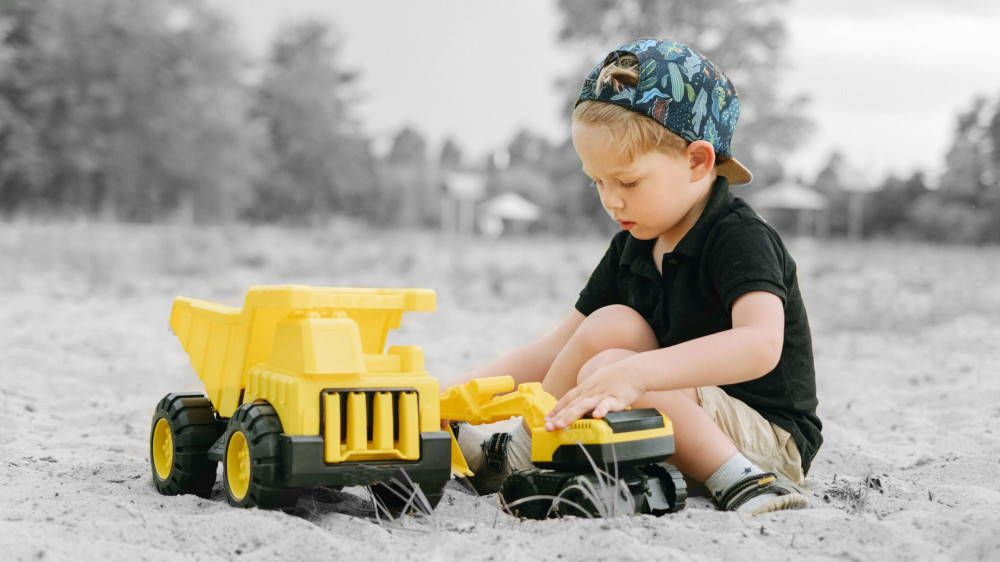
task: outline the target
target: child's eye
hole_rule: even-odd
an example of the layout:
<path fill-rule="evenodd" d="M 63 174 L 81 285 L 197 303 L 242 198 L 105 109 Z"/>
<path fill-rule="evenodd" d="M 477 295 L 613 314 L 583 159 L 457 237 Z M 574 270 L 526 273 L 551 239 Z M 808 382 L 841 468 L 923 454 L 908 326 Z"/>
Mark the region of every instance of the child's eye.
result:
<path fill-rule="evenodd" d="M 631 182 L 622 182 L 621 185 L 624 188 L 631 188 L 636 186 L 638 182 L 639 181 L 635 181 Z"/>

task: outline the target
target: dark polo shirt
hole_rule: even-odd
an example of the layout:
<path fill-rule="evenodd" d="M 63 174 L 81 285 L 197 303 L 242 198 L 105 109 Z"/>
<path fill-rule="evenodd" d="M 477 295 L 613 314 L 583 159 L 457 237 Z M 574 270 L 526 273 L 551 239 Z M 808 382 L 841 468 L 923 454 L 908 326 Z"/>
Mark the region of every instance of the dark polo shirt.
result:
<path fill-rule="evenodd" d="M 769 421 L 788 431 L 796 441 L 806 472 L 822 442 L 820 419 L 816 415 L 817 402 L 811 333 L 797 278 L 796 266 L 776 231 L 766 223 L 743 201 L 733 196 L 725 177 L 719 177 L 701 216 L 672 252 L 663 256 L 661 276 L 654 263 L 652 253 L 655 240 L 637 240 L 626 231 L 618 233 L 581 293 L 575 307 L 585 315 L 612 304 L 624 304 L 639 312 L 651 326 L 662 348 L 732 328 L 731 307 L 739 297 L 750 292 L 765 291 L 777 295 L 784 302 L 785 330 L 781 359 L 775 369 L 758 379 L 721 387 L 725 392 L 749 405 Z"/>

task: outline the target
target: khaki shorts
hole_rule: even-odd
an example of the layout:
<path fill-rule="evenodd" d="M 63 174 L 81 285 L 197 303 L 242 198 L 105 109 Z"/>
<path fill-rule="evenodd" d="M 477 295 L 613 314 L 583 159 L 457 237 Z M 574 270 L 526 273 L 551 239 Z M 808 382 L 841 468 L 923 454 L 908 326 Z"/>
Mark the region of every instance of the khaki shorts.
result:
<path fill-rule="evenodd" d="M 752 462 L 765 471 L 778 471 L 796 484 L 802 484 L 804 479 L 801 458 L 797 445 L 789 432 L 768 421 L 752 408 L 743 402 L 729 395 L 717 386 L 696 388 L 702 408 L 732 441 L 740 452 Z"/>

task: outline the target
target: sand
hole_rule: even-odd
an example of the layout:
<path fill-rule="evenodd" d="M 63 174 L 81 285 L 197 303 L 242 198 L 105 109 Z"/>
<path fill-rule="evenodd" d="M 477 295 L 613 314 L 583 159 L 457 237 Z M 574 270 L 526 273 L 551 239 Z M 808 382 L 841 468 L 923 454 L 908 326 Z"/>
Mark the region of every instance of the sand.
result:
<path fill-rule="evenodd" d="M 239 305 L 247 286 L 288 282 L 332 286 L 430 287 L 438 292 L 437 313 L 411 313 L 389 342 L 422 345 L 430 372 L 444 382 L 545 331 L 564 315 L 607 242 L 597 237 L 574 240 L 543 238 L 491 241 L 448 238 L 429 233 L 379 231 L 348 221 L 322 231 L 240 227 L 200 229 L 84 223 L 60 224 L 0 223 L 0 560 L 188 560 L 274 559 L 575 560 L 587 558 L 623 560 L 810 559 L 994 560 L 1000 558 L 1000 357 L 996 351 L 1000 335 L 1000 251 L 881 242 L 862 245 L 804 240 L 792 242 L 813 327 L 825 443 L 806 482 L 814 508 L 747 519 L 716 511 L 704 497 L 691 498 L 685 511 L 663 516 L 523 521 L 500 512 L 495 497 L 473 497 L 451 485 L 433 515 L 379 523 L 363 489 L 310 490 L 292 513 L 234 509 L 226 503 L 219 483 L 210 498 L 160 496 L 152 486 L 148 457 L 149 422 L 153 407 L 165 393 L 202 388 L 167 323 L 171 301 L 179 294 Z"/>

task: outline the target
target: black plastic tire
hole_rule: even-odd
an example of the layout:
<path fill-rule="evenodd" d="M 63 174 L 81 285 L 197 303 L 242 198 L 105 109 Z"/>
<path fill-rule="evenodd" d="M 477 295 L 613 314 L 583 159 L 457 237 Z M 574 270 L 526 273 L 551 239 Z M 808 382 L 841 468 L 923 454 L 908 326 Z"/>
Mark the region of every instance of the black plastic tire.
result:
<path fill-rule="evenodd" d="M 530 519 L 543 519 L 549 516 L 552 506 L 552 494 L 544 494 L 544 498 L 528 499 L 543 495 L 539 488 L 536 478 L 541 472 L 537 469 L 523 469 L 510 474 L 504 481 L 500 491 L 503 501 L 512 514 L 518 517 Z"/>
<path fill-rule="evenodd" d="M 625 469 L 619 476 L 619 484 L 611 484 L 604 478 L 599 478 L 593 474 L 579 474 L 568 472 L 528 469 L 515 472 L 506 478 L 500 491 L 512 514 L 522 518 L 533 519 L 568 516 L 595 517 L 629 513 L 634 506 L 635 513 L 650 513 L 658 515 L 678 511 L 685 507 L 687 495 L 686 485 L 682 475 L 676 468 L 666 463 L 656 463 L 642 467 Z M 598 496 L 583 492 L 581 488 L 595 490 Z M 626 495 L 631 495 L 631 503 Z"/>
<path fill-rule="evenodd" d="M 413 485 L 412 480 L 401 474 L 397 474 L 391 481 L 371 485 L 370 487 L 376 501 L 394 517 L 404 513 L 404 507 L 406 513 L 421 513 L 430 514 L 440 501 L 443 495 L 443 489 L 447 482 L 419 482 L 419 489 L 427 500 L 426 504 L 418 497 L 413 497 Z M 376 510 L 380 510 L 380 506 L 376 506 Z"/>
<path fill-rule="evenodd" d="M 273 407 L 265 403 L 250 403 L 240 406 L 230 419 L 226 430 L 223 475 L 224 487 L 228 502 L 233 506 L 246 508 L 255 507 L 266 509 L 290 509 L 295 506 L 299 491 L 282 486 L 283 463 L 281 453 L 281 435 L 283 431 L 281 422 Z M 238 459 L 241 446 L 245 455 L 241 465 L 234 464 L 234 459 Z"/>
<path fill-rule="evenodd" d="M 658 479 L 670 508 L 665 509 L 657 508 L 649 508 L 649 512 L 657 516 L 682 510 L 686 507 L 687 493 L 687 484 L 681 472 L 669 463 L 656 463 L 639 468 L 647 477 Z"/>
<path fill-rule="evenodd" d="M 164 397 L 157 406 L 152 419 L 150 434 L 150 460 L 153 482 L 157 490 L 164 495 L 195 494 L 205 497 L 209 495 L 216 481 L 217 462 L 208 459 L 207 452 L 220 434 L 216 418 L 210 402 L 205 396 L 195 393 L 171 393 Z"/>

